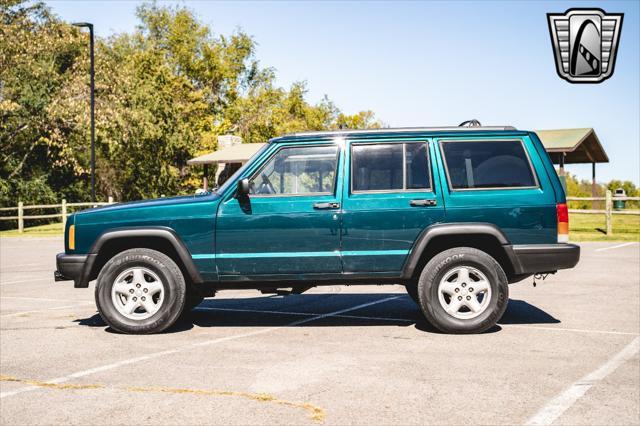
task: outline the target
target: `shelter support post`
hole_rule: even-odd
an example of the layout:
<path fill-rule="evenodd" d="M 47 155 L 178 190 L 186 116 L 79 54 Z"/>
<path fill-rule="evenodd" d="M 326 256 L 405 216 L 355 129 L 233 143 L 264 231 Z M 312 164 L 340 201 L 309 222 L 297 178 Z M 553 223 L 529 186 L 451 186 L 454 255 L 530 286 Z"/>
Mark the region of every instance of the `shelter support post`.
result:
<path fill-rule="evenodd" d="M 566 182 L 566 178 L 564 166 L 565 162 L 565 153 L 559 153 L 558 156 L 558 161 L 559 167 L 558 176 L 563 189 L 566 194 L 567 191 Z"/>
<path fill-rule="evenodd" d="M 204 191 L 208 191 L 208 180 L 209 168 L 208 164 L 204 164 L 203 169 L 203 189 Z"/>
<path fill-rule="evenodd" d="M 592 197 L 597 197 L 596 176 L 596 163 L 592 161 Z M 597 203 L 596 201 L 592 201 L 592 209 L 597 209 Z"/>

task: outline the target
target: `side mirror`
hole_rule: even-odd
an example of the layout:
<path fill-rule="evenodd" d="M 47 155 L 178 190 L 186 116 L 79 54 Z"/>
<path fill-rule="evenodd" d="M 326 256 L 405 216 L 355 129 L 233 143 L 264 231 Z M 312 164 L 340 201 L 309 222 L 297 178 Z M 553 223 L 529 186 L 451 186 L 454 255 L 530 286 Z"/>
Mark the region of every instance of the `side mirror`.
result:
<path fill-rule="evenodd" d="M 240 180 L 237 183 L 237 196 L 238 198 L 243 197 L 248 197 L 250 190 L 249 179 L 245 178 Z"/>

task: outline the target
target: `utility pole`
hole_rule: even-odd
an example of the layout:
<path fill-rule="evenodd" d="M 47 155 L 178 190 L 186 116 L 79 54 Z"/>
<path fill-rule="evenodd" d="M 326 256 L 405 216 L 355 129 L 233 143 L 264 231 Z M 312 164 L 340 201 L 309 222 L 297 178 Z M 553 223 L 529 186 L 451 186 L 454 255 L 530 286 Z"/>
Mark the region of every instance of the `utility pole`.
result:
<path fill-rule="evenodd" d="M 81 27 L 85 27 L 89 29 L 90 41 L 90 106 L 91 146 L 90 150 L 91 152 L 90 162 L 91 172 L 91 201 L 96 202 L 95 181 L 95 98 L 94 67 L 94 33 L 93 24 L 85 22 L 79 22 L 77 23 L 73 23 L 74 26 Z"/>

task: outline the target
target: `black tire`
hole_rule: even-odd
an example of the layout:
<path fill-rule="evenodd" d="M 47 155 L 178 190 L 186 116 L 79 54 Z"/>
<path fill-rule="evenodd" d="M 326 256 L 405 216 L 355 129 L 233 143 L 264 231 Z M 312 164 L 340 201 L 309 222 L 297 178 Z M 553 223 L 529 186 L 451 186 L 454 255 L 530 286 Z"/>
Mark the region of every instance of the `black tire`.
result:
<path fill-rule="evenodd" d="M 420 306 L 420 302 L 419 298 L 418 287 L 417 283 L 410 283 L 405 285 L 405 290 L 406 288 L 407 293 L 414 302 L 419 306 Z"/>
<path fill-rule="evenodd" d="M 187 292 L 184 310 L 184 312 L 186 312 L 190 311 L 199 305 L 204 299 L 204 297 L 200 295 L 195 291 L 197 290 L 191 290 Z"/>
<path fill-rule="evenodd" d="M 95 291 L 96 304 L 100 315 L 111 328 L 120 332 L 132 334 L 149 334 L 162 332 L 174 324 L 181 314 L 185 305 L 186 289 L 185 281 L 180 269 L 171 258 L 160 252 L 151 249 L 137 248 L 127 250 L 117 254 L 106 263 L 99 274 Z M 111 292 L 115 280 L 120 274 L 128 269 L 136 266 L 145 268 L 155 273 L 162 283 L 164 292 L 162 306 L 149 318 L 139 320 L 128 318 L 118 311 L 113 302 Z"/>
<path fill-rule="evenodd" d="M 429 322 L 439 330 L 446 333 L 459 334 L 481 333 L 493 327 L 502 316 L 507 306 L 508 300 L 508 284 L 506 276 L 502 268 L 496 260 L 486 253 L 477 249 L 466 247 L 460 247 L 443 251 L 432 258 L 424 268 L 419 278 L 418 289 L 421 309 Z M 457 318 L 447 312 L 440 302 L 438 293 L 441 280 L 454 269 L 463 266 L 474 268 L 484 274 L 489 282 L 491 292 L 491 296 L 485 310 L 474 318 L 463 319 Z"/>
<path fill-rule="evenodd" d="M 193 309 L 199 305 L 204 299 L 204 297 L 199 295 L 196 290 L 187 286 L 187 293 L 185 297 L 185 305 L 181 314 L 180 319 L 184 320 L 188 320 L 193 311 Z"/>

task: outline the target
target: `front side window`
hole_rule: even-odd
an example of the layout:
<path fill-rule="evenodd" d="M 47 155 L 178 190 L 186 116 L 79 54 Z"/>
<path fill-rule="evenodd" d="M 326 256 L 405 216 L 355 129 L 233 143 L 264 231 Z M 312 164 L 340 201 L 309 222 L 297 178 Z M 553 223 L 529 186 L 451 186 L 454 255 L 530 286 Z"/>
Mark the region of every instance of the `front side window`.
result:
<path fill-rule="evenodd" d="M 334 189 L 338 156 L 338 147 L 333 145 L 325 146 L 289 147 L 280 149 L 250 180 L 250 194 L 261 195 L 294 195 L 317 194 L 332 194 Z"/>
<path fill-rule="evenodd" d="M 445 141 L 441 142 L 442 151 L 446 165 L 451 189 L 475 189 L 533 187 L 537 186 L 528 158 L 521 141 Z"/>
<path fill-rule="evenodd" d="M 427 148 L 426 142 L 415 143 L 371 144 L 353 144 L 352 149 L 352 190 L 356 192 L 361 191 L 391 191 L 414 190 L 429 190 L 431 186 Z"/>

